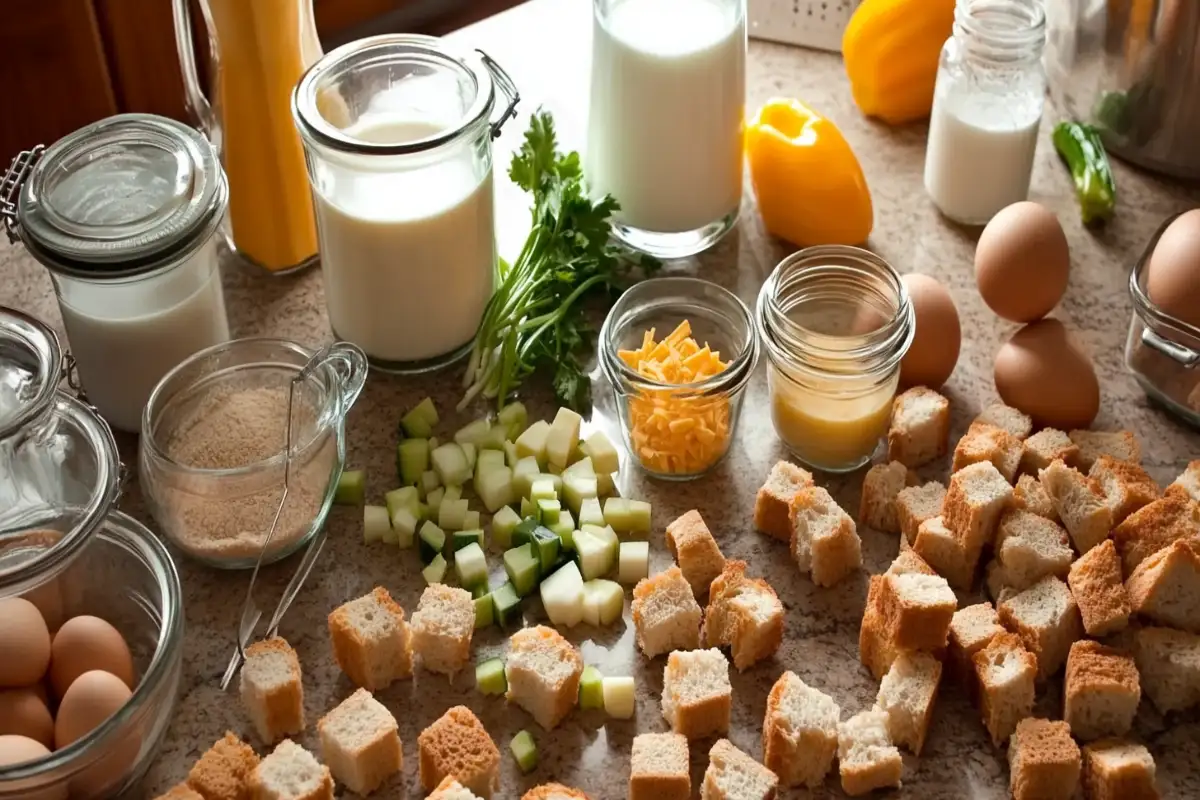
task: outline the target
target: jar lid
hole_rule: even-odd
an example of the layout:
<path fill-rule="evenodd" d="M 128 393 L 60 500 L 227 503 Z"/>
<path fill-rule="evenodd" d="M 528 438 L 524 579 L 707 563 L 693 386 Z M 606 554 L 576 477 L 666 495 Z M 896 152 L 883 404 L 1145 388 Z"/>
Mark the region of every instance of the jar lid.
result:
<path fill-rule="evenodd" d="M 21 312 L 0 306 L 0 441 L 28 425 L 45 410 L 53 398 L 62 375 L 62 350 L 56 334 L 41 322 Z"/>
<path fill-rule="evenodd" d="M 195 130 L 174 120 L 147 114 L 123 114 L 101 120 L 71 133 L 48 148 L 33 167 L 21 191 L 17 212 L 21 237 L 28 249 L 51 269 L 91 279 L 124 277 L 150 271 L 202 245 L 221 222 L 227 199 L 226 181 L 211 145 Z"/>

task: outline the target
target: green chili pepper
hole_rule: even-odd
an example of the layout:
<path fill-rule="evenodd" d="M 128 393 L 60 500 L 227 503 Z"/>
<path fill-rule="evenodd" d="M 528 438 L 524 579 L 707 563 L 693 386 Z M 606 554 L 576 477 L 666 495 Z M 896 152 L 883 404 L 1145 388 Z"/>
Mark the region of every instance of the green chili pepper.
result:
<path fill-rule="evenodd" d="M 1057 151 L 1070 170 L 1074 182 L 1084 224 L 1088 225 L 1111 218 L 1114 211 L 1116 199 L 1116 188 L 1108 157 L 1098 132 L 1090 126 L 1072 122 L 1064 122 L 1056 126 L 1053 132 L 1053 142 Z"/>

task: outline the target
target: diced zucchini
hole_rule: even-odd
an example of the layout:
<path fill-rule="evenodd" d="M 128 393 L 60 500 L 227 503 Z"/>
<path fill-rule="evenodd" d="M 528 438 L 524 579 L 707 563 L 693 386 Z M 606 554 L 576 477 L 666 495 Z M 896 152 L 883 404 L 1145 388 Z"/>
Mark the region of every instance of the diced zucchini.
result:
<path fill-rule="evenodd" d="M 569 511 L 561 511 L 558 522 L 547 527 L 562 540 L 563 547 L 567 549 L 573 549 L 573 536 L 575 529 L 575 523 Z"/>
<path fill-rule="evenodd" d="M 395 536 L 395 543 L 401 548 L 406 549 L 412 546 L 415 534 L 420 523 L 419 517 L 408 508 L 399 508 L 390 520 Z"/>
<path fill-rule="evenodd" d="M 591 459 L 586 456 L 573 463 L 563 470 L 562 475 L 564 482 L 572 476 L 595 477 L 595 471 L 593 468 Z"/>
<path fill-rule="evenodd" d="M 504 550 L 509 549 L 512 545 L 512 537 L 514 529 L 522 522 L 519 516 L 510 506 L 503 506 L 493 516 L 491 522 L 493 540 L 496 546 Z"/>
<path fill-rule="evenodd" d="M 486 592 L 487 587 L 486 583 L 476 587 L 476 591 L 481 588 L 485 590 L 484 594 L 473 598 L 475 613 L 475 630 L 491 626 L 495 620 L 495 613 L 493 599 L 490 593 Z"/>
<path fill-rule="evenodd" d="M 610 544 L 591 533 L 586 529 L 582 529 L 574 533 L 573 542 L 581 574 L 584 580 L 588 581 L 602 577 L 610 572 L 614 566 Z"/>
<path fill-rule="evenodd" d="M 616 494 L 616 486 L 614 478 L 614 474 L 606 473 L 598 473 L 596 477 L 597 481 L 597 489 L 599 497 L 609 497 Z"/>
<path fill-rule="evenodd" d="M 591 433 L 581 445 L 581 449 L 591 460 L 596 473 L 611 475 L 619 470 L 619 454 L 616 448 L 609 439 L 602 431 L 596 430 Z"/>
<path fill-rule="evenodd" d="M 385 504 L 393 520 L 397 511 L 402 508 L 410 510 L 415 515 L 419 514 L 420 499 L 416 487 L 408 486 L 392 490 L 385 494 Z"/>
<path fill-rule="evenodd" d="M 451 501 L 462 499 L 463 495 L 463 490 L 461 485 L 454 485 L 446 487 L 445 491 L 444 500 Z"/>
<path fill-rule="evenodd" d="M 560 408 L 557 413 L 549 431 L 546 442 L 546 459 L 548 464 L 564 468 L 569 464 L 569 458 L 579 441 L 579 436 L 582 419 L 578 413 L 566 408 Z"/>
<path fill-rule="evenodd" d="M 427 439 L 417 438 L 415 439 L 406 439 L 400 442 L 397 448 L 397 462 L 400 481 L 403 485 L 417 485 L 425 471 L 430 469 L 430 454 L 429 443 Z"/>
<path fill-rule="evenodd" d="M 421 474 L 420 482 L 418 485 L 420 492 L 426 498 L 441 485 L 440 480 L 436 472 L 432 470 L 427 470 Z"/>
<path fill-rule="evenodd" d="M 540 525 L 536 515 L 524 518 L 514 529 L 513 538 L 513 546 L 518 546 L 534 541 L 534 532 Z"/>
<path fill-rule="evenodd" d="M 469 423 L 454 434 L 453 438 L 455 442 L 461 445 L 469 443 L 477 447 L 487 433 L 491 426 L 488 420 L 484 419 L 479 419 Z"/>
<path fill-rule="evenodd" d="M 529 497 L 534 502 L 544 499 L 558 500 L 558 491 L 551 476 L 540 476 L 533 480 Z"/>
<path fill-rule="evenodd" d="M 366 478 L 364 470 L 344 470 L 341 474 L 335 489 L 334 503 L 341 505 L 362 505 L 365 501 L 365 482 Z"/>
<path fill-rule="evenodd" d="M 465 453 L 459 444 L 451 442 L 441 445 L 431 452 L 431 459 L 433 467 L 444 486 L 461 486 L 471 478 L 472 472 Z"/>
<path fill-rule="evenodd" d="M 365 543 L 381 542 L 392 533 L 390 516 L 386 506 L 364 505 L 363 516 L 363 537 Z"/>
<path fill-rule="evenodd" d="M 419 553 L 422 561 L 427 564 L 431 562 L 444 551 L 446 540 L 446 535 L 443 530 L 432 522 L 426 521 L 420 528 L 418 533 L 419 543 Z"/>
<path fill-rule="evenodd" d="M 476 668 L 476 688 L 483 695 L 504 695 L 507 691 L 507 681 L 505 671 L 505 662 L 498 657 L 479 663 Z"/>
<path fill-rule="evenodd" d="M 507 466 L 504 453 L 499 450 L 481 450 L 477 455 L 476 460 L 474 478 L 477 485 L 482 475 L 491 470 L 501 468 L 506 468 Z"/>
<path fill-rule="evenodd" d="M 627 500 L 619 497 L 609 497 L 604 501 L 603 512 L 606 524 L 617 530 L 628 531 L 630 522 L 630 513 Z"/>
<path fill-rule="evenodd" d="M 491 593 L 495 612 L 495 620 L 501 627 L 508 627 L 514 624 L 519 625 L 521 621 L 521 599 L 511 582 L 506 582 Z"/>
<path fill-rule="evenodd" d="M 540 499 L 537 501 L 538 511 L 538 516 L 542 524 L 548 527 L 558 522 L 561 512 L 561 505 L 557 498 L 552 499 Z"/>
<path fill-rule="evenodd" d="M 432 400 L 426 397 L 404 415 L 401 420 L 401 426 L 407 437 L 414 438 L 425 438 L 431 435 L 435 426 L 439 423 L 438 413 Z"/>
<path fill-rule="evenodd" d="M 531 544 L 540 566 L 541 575 L 547 575 L 557 562 L 562 548 L 562 541 L 559 536 L 543 526 L 539 526 L 534 530 Z"/>
<path fill-rule="evenodd" d="M 468 530 L 482 529 L 482 525 L 480 512 L 476 510 L 468 510 L 464 516 L 463 529 Z"/>
<path fill-rule="evenodd" d="M 564 478 L 563 495 L 567 505 L 574 513 L 579 514 L 582 509 L 582 505 L 585 500 L 598 498 L 597 478 L 593 475 L 573 475 Z"/>
<path fill-rule="evenodd" d="M 584 668 L 580 679 L 578 703 L 579 708 L 583 710 L 592 709 L 603 709 L 603 690 L 602 686 L 603 676 L 595 666 L 589 665 Z"/>
<path fill-rule="evenodd" d="M 490 598 L 490 588 L 487 582 L 477 584 L 477 585 L 471 588 L 470 592 L 473 600 L 477 600 L 486 596 Z"/>
<path fill-rule="evenodd" d="M 441 443 L 437 437 L 431 436 L 429 438 L 429 444 L 431 453 L 439 447 Z"/>
<path fill-rule="evenodd" d="M 619 547 L 618 568 L 618 581 L 623 584 L 632 585 L 648 577 L 649 565 L 649 543 L 645 541 L 628 541 L 620 543 Z"/>
<path fill-rule="evenodd" d="M 555 464 L 548 464 L 546 468 L 548 474 L 561 478 L 563 468 Z"/>
<path fill-rule="evenodd" d="M 418 503 L 418 512 L 417 516 L 419 521 L 423 521 L 431 518 L 430 507 L 425 503 Z"/>
<path fill-rule="evenodd" d="M 546 463 L 546 444 L 551 428 L 551 424 L 543 420 L 539 420 L 525 429 L 515 441 L 519 457 L 533 456 L 541 466 Z"/>
<path fill-rule="evenodd" d="M 518 497 L 528 497 L 532 487 L 532 481 L 540 475 L 540 467 L 536 459 L 532 455 L 520 459 L 514 467 L 512 477 L 514 494 Z"/>
<path fill-rule="evenodd" d="M 497 425 L 503 425 L 507 430 L 509 440 L 516 440 L 526 428 L 528 420 L 528 414 L 525 406 L 520 402 L 514 402 L 503 407 L 498 414 Z"/>
<path fill-rule="evenodd" d="M 633 717 L 636 711 L 636 685 L 633 677 L 623 676 L 619 677 L 611 676 L 605 676 L 602 681 L 603 701 L 606 713 L 611 717 L 617 719 L 629 719 Z"/>
<path fill-rule="evenodd" d="M 547 615 L 553 625 L 558 626 L 572 627 L 583 621 L 584 583 L 578 568 L 574 562 L 567 562 L 540 583 L 540 595 Z"/>
<path fill-rule="evenodd" d="M 464 528 L 465 519 L 468 509 L 469 502 L 464 499 L 448 501 L 444 499 L 440 505 L 438 517 L 438 526 L 446 530 L 460 530 Z"/>
<path fill-rule="evenodd" d="M 492 425 L 485 435 L 478 441 L 477 445 L 481 451 L 486 449 L 503 453 L 505 445 L 509 437 L 507 428 L 501 425 Z"/>
<path fill-rule="evenodd" d="M 469 589 L 482 584 L 486 585 L 488 578 L 488 571 L 485 554 L 479 543 L 473 542 L 454 553 L 454 565 L 460 586 Z"/>
<path fill-rule="evenodd" d="M 473 475 L 478 452 L 477 448 L 474 444 L 468 443 L 464 443 L 460 445 L 467 464 L 469 475 Z"/>
<path fill-rule="evenodd" d="M 624 601 L 624 591 L 621 585 L 610 580 L 595 579 L 584 583 L 584 621 L 588 624 L 595 626 L 606 626 L 612 624 L 622 616 Z"/>
<path fill-rule="evenodd" d="M 527 519 L 532 517 L 536 520 L 539 512 L 536 503 L 526 497 L 522 497 L 520 504 L 520 514 L 522 517 Z"/>
<path fill-rule="evenodd" d="M 619 538 L 612 528 L 607 526 L 602 527 L 598 526 L 587 526 L 586 531 L 601 541 L 606 542 L 610 550 L 614 566 L 616 565 L 618 552 Z"/>
<path fill-rule="evenodd" d="M 597 498 L 589 498 L 582 501 L 577 517 L 577 525 L 580 527 L 587 525 L 604 526 L 606 524 L 600 502 Z"/>
<path fill-rule="evenodd" d="M 629 532 L 638 533 L 649 533 L 652 528 L 652 506 L 648 501 L 628 500 L 627 504 Z"/>
<path fill-rule="evenodd" d="M 527 596 L 536 588 L 540 575 L 539 561 L 534 551 L 532 544 L 528 543 L 504 552 L 503 561 L 506 573 L 517 595 L 521 597 Z"/>
<path fill-rule="evenodd" d="M 478 545 L 482 548 L 485 540 L 483 530 L 479 529 L 466 529 L 468 530 L 456 531 L 451 535 L 451 549 L 455 553 L 473 543 Z"/>
<path fill-rule="evenodd" d="M 582 442 L 578 442 L 573 450 L 569 458 L 569 465 L 573 465 L 577 462 L 582 460 L 587 457 L 583 451 L 581 446 Z"/>
<path fill-rule="evenodd" d="M 510 749 L 519 767 L 523 774 L 528 774 L 536 768 L 538 761 L 538 751 L 532 735 L 526 730 L 522 730 L 513 737 L 510 744 Z"/>
<path fill-rule="evenodd" d="M 428 586 L 429 585 L 444 583 L 445 576 L 448 566 L 445 557 L 439 553 L 421 572 Z"/>
<path fill-rule="evenodd" d="M 428 508 L 428 513 L 425 518 L 436 518 L 440 511 L 440 506 L 444 498 L 446 490 L 444 487 L 440 487 L 428 493 L 425 504 Z"/>
<path fill-rule="evenodd" d="M 504 453 L 506 465 L 514 470 L 520 459 L 516 449 L 515 443 L 511 441 L 505 441 L 502 449 Z"/>
<path fill-rule="evenodd" d="M 507 506 L 516 500 L 513 485 L 512 472 L 506 465 L 493 468 L 477 476 L 474 486 L 475 490 L 487 510 L 491 513 L 495 513 L 501 508 Z M 496 451 L 484 451 L 488 454 L 494 453 L 503 456 Z"/>

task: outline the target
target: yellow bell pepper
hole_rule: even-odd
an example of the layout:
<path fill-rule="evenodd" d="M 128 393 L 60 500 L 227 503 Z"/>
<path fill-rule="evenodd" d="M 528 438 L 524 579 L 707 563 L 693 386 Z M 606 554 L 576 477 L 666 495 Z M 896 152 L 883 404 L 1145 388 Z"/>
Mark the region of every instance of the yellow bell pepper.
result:
<path fill-rule="evenodd" d="M 767 231 L 800 247 L 824 244 L 859 244 L 866 240 L 873 227 L 873 209 L 870 192 L 857 157 L 839 129 L 799 100 L 772 99 L 763 106 L 747 127 L 745 141 L 751 175 L 760 213 Z"/>

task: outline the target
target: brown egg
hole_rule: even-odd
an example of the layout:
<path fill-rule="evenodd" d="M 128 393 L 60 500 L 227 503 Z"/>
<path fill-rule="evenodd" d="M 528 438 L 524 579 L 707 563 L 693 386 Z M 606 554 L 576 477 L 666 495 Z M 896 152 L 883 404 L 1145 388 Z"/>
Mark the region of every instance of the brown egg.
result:
<path fill-rule="evenodd" d="M 52 747 L 54 742 L 54 723 L 53 718 L 44 700 L 34 688 L 0 690 L 0 735 L 19 735 L 33 739 L 48 747 Z"/>
<path fill-rule="evenodd" d="M 50 681 L 57 697 L 62 698 L 74 680 L 84 673 L 93 670 L 103 670 L 120 678 L 130 689 L 134 687 L 133 662 L 128 646 L 119 631 L 108 622 L 97 617 L 84 615 L 73 617 L 64 622 L 53 638 L 50 667 Z"/>
<path fill-rule="evenodd" d="M 1070 264 L 1069 246 L 1061 225 L 1053 212 L 1038 203 L 1023 201 L 1006 207 L 993 217 L 981 235 L 975 252 L 975 273 L 978 289 L 983 300 L 997 315 L 1015 322 L 1031 322 L 1042 318 L 1058 304 L 1067 289 Z"/>
<path fill-rule="evenodd" d="M 32 603 L 22 598 L 9 598 L 0 600 L 0 687 L 24 687 L 39 681 L 45 672 L 50 660 L 50 635 L 42 615 Z"/>
<path fill-rule="evenodd" d="M 917 273 L 909 273 L 902 276 L 914 309 L 915 329 L 913 341 L 901 364 L 901 384 L 905 386 L 923 385 L 935 389 L 939 387 L 950 377 L 957 363 L 961 342 L 961 330 L 957 309 L 947 289 L 933 277 Z"/>
<path fill-rule="evenodd" d="M 95 670 L 82 674 L 73 682 L 60 702 L 55 723 L 55 749 L 60 749 L 87 735 L 121 708 L 129 699 L 132 693 L 128 686 L 118 677 L 103 671 Z"/>
<path fill-rule="evenodd" d="M 1195 209 L 1178 216 L 1165 230 L 1152 251 L 1147 268 L 1147 293 L 1151 301 L 1160 309 L 1174 318 L 1190 325 L 1200 327 L 1200 209 Z"/>
<path fill-rule="evenodd" d="M 1017 331 L 1000 349 L 994 362 L 994 378 L 997 391 L 1004 402 L 1030 415 L 1036 424 L 1065 430 L 1088 427 L 1098 412 L 1100 399 L 1099 385 L 1091 360 L 1070 339 L 1062 323 L 1051 318 L 1031 323 Z"/>
<path fill-rule="evenodd" d="M 50 755 L 50 750 L 39 742 L 24 736 L 16 735 L 0 735 L 0 772 L 6 767 L 38 760 Z M 25 800 L 63 800 L 67 795 L 67 789 L 65 785 L 44 789 L 23 788 L 19 791 L 8 782 L 3 787 L 5 794 Z"/>

